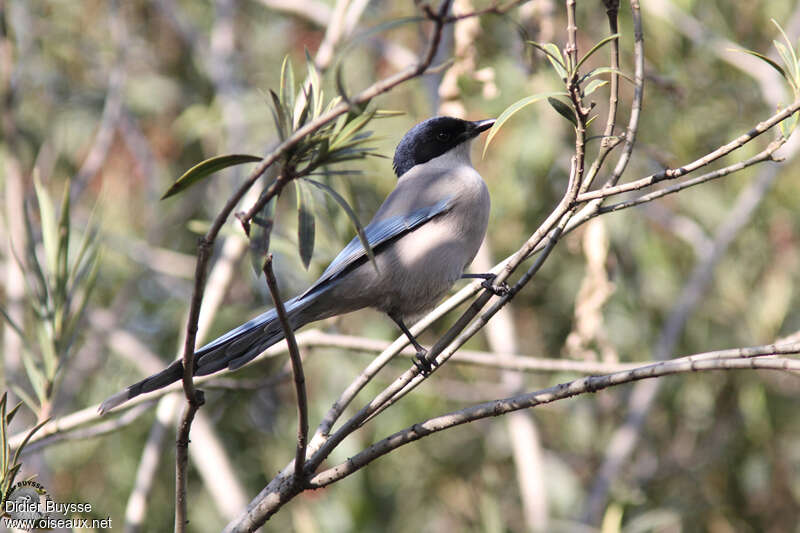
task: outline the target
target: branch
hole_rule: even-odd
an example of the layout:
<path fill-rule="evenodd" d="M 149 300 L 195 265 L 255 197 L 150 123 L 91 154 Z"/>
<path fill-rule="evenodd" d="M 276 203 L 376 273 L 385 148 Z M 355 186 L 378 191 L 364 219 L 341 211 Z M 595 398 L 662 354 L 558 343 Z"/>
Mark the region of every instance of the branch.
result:
<path fill-rule="evenodd" d="M 791 345 L 747 348 L 732 351 L 728 350 L 718 352 L 727 356 L 730 352 L 740 352 L 739 358 L 714 357 L 712 352 L 644 366 L 636 369 L 599 376 L 588 377 L 561 384 L 538 391 L 484 403 L 436 417 L 404 429 L 374 444 L 345 462 L 317 474 L 308 481 L 311 488 L 322 488 L 349 475 L 383 455 L 406 444 L 440 431 L 478 420 L 528 408 L 587 393 L 592 393 L 614 386 L 646 379 L 691 372 L 715 370 L 760 369 L 800 372 L 800 361 L 783 357 L 767 358 L 758 358 L 758 356 L 800 353 L 800 344 L 795 343 Z"/>
<path fill-rule="evenodd" d="M 664 180 L 679 178 L 709 164 L 743 146 L 800 110 L 800 100 L 796 100 L 788 107 L 776 113 L 766 120 L 761 122 L 746 133 L 700 158 L 688 164 L 675 169 L 666 169 L 658 173 L 630 182 L 617 186 L 607 186 L 597 190 L 591 191 L 578 195 L 577 202 L 584 202 L 595 199 L 606 198 L 610 196 L 641 189 L 652 185 Z"/>
<path fill-rule="evenodd" d="M 286 341 L 290 357 L 297 400 L 298 416 L 298 429 L 295 461 L 294 480 L 297 485 L 301 485 L 303 481 L 303 474 L 308 436 L 308 409 L 304 375 L 301 358 L 296 340 L 277 287 L 277 282 L 272 267 L 272 254 L 269 254 L 266 259 L 263 268 L 268 286 Z"/>

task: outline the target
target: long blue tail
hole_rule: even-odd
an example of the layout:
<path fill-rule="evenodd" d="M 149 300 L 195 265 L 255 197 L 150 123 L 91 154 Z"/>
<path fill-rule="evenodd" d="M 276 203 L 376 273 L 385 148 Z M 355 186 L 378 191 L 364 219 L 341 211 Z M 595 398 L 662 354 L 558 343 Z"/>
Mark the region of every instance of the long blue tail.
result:
<path fill-rule="evenodd" d="M 271 309 L 230 331 L 199 349 L 195 353 L 195 375 L 207 375 L 228 368 L 232 370 L 239 368 L 271 346 L 284 338 L 283 330 L 278 320 L 276 311 Z M 99 408 L 99 412 L 103 413 L 141 394 L 157 390 L 183 378 L 183 365 L 181 360 L 177 360 L 160 372 L 131 385 L 121 392 L 106 399 Z M 291 299 L 284 304 L 292 328 L 297 329 L 309 321 L 303 319 L 301 311 L 314 301 L 317 293 Z"/>

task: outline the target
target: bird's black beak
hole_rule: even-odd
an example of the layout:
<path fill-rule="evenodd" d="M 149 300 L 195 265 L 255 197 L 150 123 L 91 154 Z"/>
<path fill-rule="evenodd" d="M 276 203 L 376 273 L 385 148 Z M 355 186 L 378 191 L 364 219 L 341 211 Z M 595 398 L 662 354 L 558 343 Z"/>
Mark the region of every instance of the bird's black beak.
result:
<path fill-rule="evenodd" d="M 471 122 L 473 136 L 476 136 L 492 127 L 495 123 L 495 119 L 487 119 L 485 120 Z"/>

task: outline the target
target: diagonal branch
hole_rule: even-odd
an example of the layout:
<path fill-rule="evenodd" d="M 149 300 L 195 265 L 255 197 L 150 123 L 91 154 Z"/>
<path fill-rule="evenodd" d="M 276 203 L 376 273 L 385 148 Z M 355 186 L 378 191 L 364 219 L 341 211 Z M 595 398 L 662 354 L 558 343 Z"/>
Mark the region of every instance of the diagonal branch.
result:
<path fill-rule="evenodd" d="M 294 474 L 294 482 L 299 485 L 303 483 L 303 474 L 308 436 L 308 408 L 303 367 L 296 339 L 278 290 L 277 283 L 272 266 L 272 254 L 269 254 L 266 259 L 263 268 L 268 286 L 275 308 L 280 323 L 287 343 L 294 380 L 298 412 L 298 427 Z"/>

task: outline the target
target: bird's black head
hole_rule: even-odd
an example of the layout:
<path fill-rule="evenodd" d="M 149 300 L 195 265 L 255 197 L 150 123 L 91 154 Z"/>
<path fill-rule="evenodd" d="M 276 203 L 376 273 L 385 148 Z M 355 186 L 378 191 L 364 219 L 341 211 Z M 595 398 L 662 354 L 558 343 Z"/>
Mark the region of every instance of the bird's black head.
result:
<path fill-rule="evenodd" d="M 489 128 L 494 124 L 494 119 L 472 122 L 445 116 L 440 116 L 429 119 L 414 126 L 402 139 L 396 149 L 393 162 L 394 169 L 398 178 L 416 165 L 424 163 L 445 153 L 459 145 L 470 140 Z"/>

